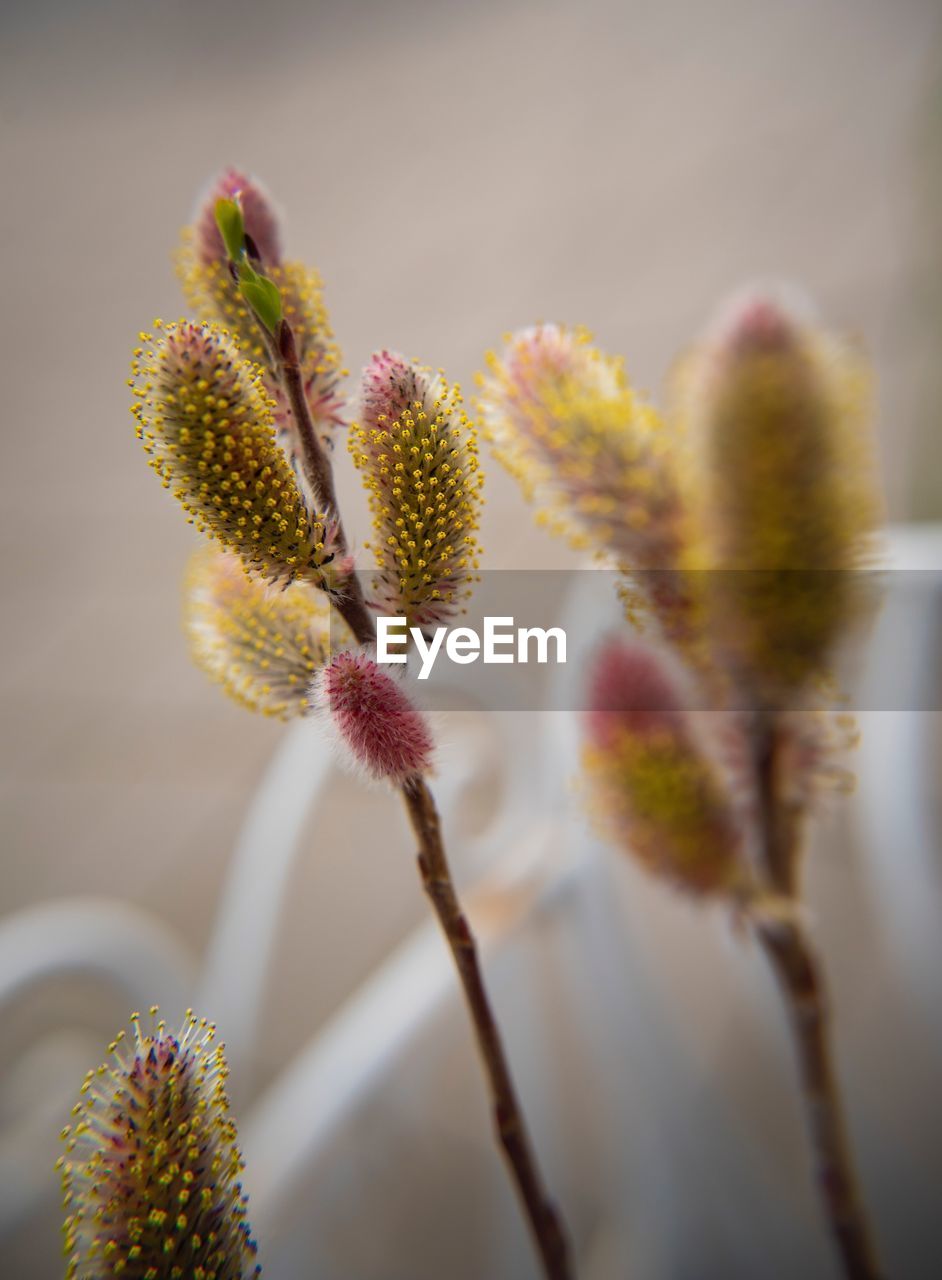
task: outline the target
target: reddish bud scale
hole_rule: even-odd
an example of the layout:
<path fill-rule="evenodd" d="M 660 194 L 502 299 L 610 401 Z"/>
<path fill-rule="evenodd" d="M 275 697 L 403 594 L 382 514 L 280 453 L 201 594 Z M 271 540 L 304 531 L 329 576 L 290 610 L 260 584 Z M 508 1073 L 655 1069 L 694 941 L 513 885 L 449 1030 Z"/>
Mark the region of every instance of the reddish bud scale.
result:
<path fill-rule="evenodd" d="M 216 220 L 216 204 L 219 199 L 236 199 L 241 207 L 246 234 L 251 240 L 264 266 L 278 265 L 281 260 L 280 234 L 277 216 L 267 194 L 259 184 L 237 169 L 229 167 L 216 179 L 205 200 L 201 203 L 195 222 L 195 250 L 200 263 L 226 262 L 227 254 Z"/>

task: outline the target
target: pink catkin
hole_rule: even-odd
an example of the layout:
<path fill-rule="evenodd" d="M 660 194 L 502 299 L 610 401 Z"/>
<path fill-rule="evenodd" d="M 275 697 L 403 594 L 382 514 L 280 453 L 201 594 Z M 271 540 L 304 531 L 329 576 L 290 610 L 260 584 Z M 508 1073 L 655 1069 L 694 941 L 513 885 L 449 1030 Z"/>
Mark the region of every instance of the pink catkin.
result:
<path fill-rule="evenodd" d="M 238 198 L 242 208 L 245 230 L 254 243 L 262 263 L 268 266 L 278 265 L 281 260 L 280 232 L 276 215 L 268 196 L 258 184 L 237 169 L 230 167 L 223 172 L 214 183 L 205 201 L 201 204 L 196 220 L 196 250 L 200 261 L 207 264 L 225 259 L 226 252 L 215 218 L 216 200 Z"/>
<path fill-rule="evenodd" d="M 374 778 L 400 782 L 429 768 L 434 744 L 430 730 L 423 716 L 393 678 L 381 671 L 374 661 L 363 653 L 343 652 L 333 657 L 320 676 L 320 695 L 341 740 L 357 764 Z"/>
<path fill-rule="evenodd" d="M 601 747 L 607 745 L 613 736 L 625 731 L 641 736 L 677 725 L 682 715 L 682 705 L 676 689 L 669 677 L 659 656 L 642 645 L 629 646 L 619 639 L 612 638 L 596 652 L 589 682 L 586 727 L 589 738 Z"/>

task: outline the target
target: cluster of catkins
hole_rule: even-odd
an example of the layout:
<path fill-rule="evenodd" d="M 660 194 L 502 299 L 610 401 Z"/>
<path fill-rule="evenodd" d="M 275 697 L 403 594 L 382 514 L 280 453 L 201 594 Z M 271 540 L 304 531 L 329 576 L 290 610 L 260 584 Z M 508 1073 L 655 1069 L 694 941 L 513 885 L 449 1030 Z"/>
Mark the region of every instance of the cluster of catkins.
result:
<path fill-rule="evenodd" d="M 779 288 L 752 289 L 725 305 L 701 341 L 676 365 L 671 412 L 663 418 L 634 393 L 619 361 L 595 349 L 586 332 L 546 324 L 512 335 L 479 380 L 483 426 L 496 451 L 551 525 L 618 568 L 634 639 L 615 635 L 601 646 L 588 679 L 585 762 L 594 813 L 611 837 L 656 872 L 691 891 L 754 899 L 784 886 L 769 884 L 757 852 L 759 811 L 754 766 L 762 738 L 774 727 L 778 789 L 795 809 L 806 810 L 819 781 L 841 775 L 830 759 L 847 726 L 816 713 L 838 644 L 868 612 L 867 565 L 880 512 L 870 440 L 867 371 L 851 346 L 810 322 Z"/>
<path fill-rule="evenodd" d="M 355 637 L 342 618 L 355 567 L 338 512 L 316 491 L 304 462 L 304 441 L 265 322 L 283 318 L 290 329 L 309 421 L 323 449 L 344 423 L 343 372 L 315 273 L 283 257 L 277 220 L 268 197 L 248 178 L 230 169 L 212 186 L 178 252 L 179 274 L 194 318 L 155 324 L 133 353 L 133 414 L 151 466 L 207 541 L 194 555 L 185 578 L 185 626 L 195 662 L 246 708 L 285 719 L 323 710 L 350 760 L 369 776 L 400 785 L 430 768 L 434 744 L 428 724 L 404 688 L 375 663 L 366 637 Z M 135 1014 L 132 1037 L 115 1040 L 112 1061 L 89 1075 L 64 1137 L 68 1153 L 60 1160 L 68 1215 L 64 1228 L 68 1275 L 87 1280 L 121 1275 L 128 1280 L 247 1280 L 258 1273 L 239 1176 L 241 1163 L 224 1089 L 225 1061 L 212 1026 L 189 1015 L 179 1035 L 156 1019 L 144 1030 Z M 464 412 L 459 388 L 418 364 L 384 350 L 373 358 L 362 376 L 359 419 L 347 434 L 375 519 L 374 560 L 366 607 L 408 618 L 409 625 L 437 624 L 459 613 L 475 579 L 481 482 L 475 429 Z"/>
<path fill-rule="evenodd" d="M 584 331 L 547 324 L 513 335 L 480 378 L 479 412 L 492 447 L 555 527 L 617 566 L 627 614 L 647 635 L 605 641 L 589 674 L 585 761 L 595 812 L 617 840 L 650 867 L 691 891 L 739 898 L 764 888 L 755 852 L 755 741 L 775 722 L 780 782 L 800 809 L 821 766 L 822 744 L 811 711 L 838 643 L 867 606 L 860 574 L 879 512 L 867 434 L 867 379 L 851 348 L 807 321 L 773 294 L 754 294 L 731 305 L 678 368 L 674 411 L 664 420 L 629 387 L 621 362 L 597 351 Z M 354 760 L 370 774 L 399 784 L 428 770 L 434 748 L 428 725 L 401 685 L 376 666 L 364 635 L 354 636 L 342 619 L 355 565 L 338 513 L 310 481 L 303 433 L 280 375 L 278 346 L 259 317 L 283 318 L 290 326 L 308 420 L 323 448 L 344 425 L 343 372 L 316 274 L 284 257 L 271 201 L 251 179 L 228 170 L 211 189 L 178 253 L 180 276 L 194 318 L 155 324 L 135 351 L 132 380 L 138 431 L 153 468 L 209 542 L 195 554 L 186 578 L 185 625 L 195 661 L 245 707 L 287 719 L 324 708 Z M 114 1062 L 91 1074 L 64 1140 L 69 1275 L 246 1280 L 257 1271 L 238 1177 L 241 1166 L 223 1087 L 226 1067 L 210 1026 L 190 1016 L 178 1036 L 159 1022 L 113 1044 Z M 346 435 L 375 519 L 368 607 L 424 626 L 446 622 L 459 612 L 475 578 L 481 481 L 475 432 L 456 385 L 385 350 L 374 357 L 362 376 L 358 414 Z"/>
<path fill-rule="evenodd" d="M 179 273 L 195 319 L 156 324 L 135 352 L 132 375 L 138 431 L 152 466 L 211 545 L 196 554 L 186 579 L 186 625 L 195 661 L 243 706 L 286 719 L 326 706 L 342 743 L 368 774 L 398 783 L 427 769 L 433 751 L 429 729 L 404 692 L 345 628 L 337 606 L 349 592 L 355 561 L 344 541 L 339 514 L 312 488 L 303 465 L 303 433 L 279 377 L 278 358 L 244 278 L 275 286 L 280 316 L 290 325 L 311 423 L 321 447 L 329 449 L 343 421 L 340 356 L 328 323 L 318 275 L 282 256 L 278 223 L 266 194 L 244 175 L 228 170 L 211 189 L 179 252 Z M 459 388 L 412 361 L 385 351 L 376 354 L 362 375 L 359 418 L 348 430 L 348 444 L 365 483 L 374 519 L 374 572 L 368 593 L 368 605 L 419 626 L 445 621 L 461 609 L 475 575 L 481 482 L 475 430 L 464 411 Z M 227 245 L 221 227 L 234 207 L 241 215 L 237 245 Z"/>

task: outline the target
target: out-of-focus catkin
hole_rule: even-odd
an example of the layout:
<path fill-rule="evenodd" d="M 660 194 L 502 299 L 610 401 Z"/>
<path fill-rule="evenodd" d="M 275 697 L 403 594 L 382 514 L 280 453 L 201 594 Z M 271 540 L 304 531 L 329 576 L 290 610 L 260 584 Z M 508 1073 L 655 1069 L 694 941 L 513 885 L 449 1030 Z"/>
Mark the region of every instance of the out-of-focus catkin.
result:
<path fill-rule="evenodd" d="M 644 645 L 612 638 L 596 654 L 590 674 L 583 761 L 594 815 L 606 836 L 661 877 L 694 894 L 734 894 L 746 886 L 746 830 L 719 765 L 716 744 L 707 742 L 698 728 L 679 674 L 665 654 Z"/>
<path fill-rule="evenodd" d="M 683 499 L 681 453 L 656 411 L 635 394 L 628 382 L 621 361 L 594 348 L 586 331 L 547 323 L 512 334 L 499 354 L 489 353 L 486 373 L 480 376 L 478 405 L 485 432 L 497 456 L 520 483 L 526 497 L 536 503 L 541 520 L 575 544 L 605 556 L 632 579 L 627 601 L 654 614 L 670 640 L 683 641 L 691 632 L 691 584 L 682 574 L 687 562 L 686 506 Z"/>
<path fill-rule="evenodd" d="M 304 583 L 277 590 L 247 575 L 237 557 L 210 547 L 194 553 L 184 585 L 184 622 L 193 660 L 241 706 L 287 721 L 310 711 L 310 685 L 316 673 L 331 656 L 330 623 L 347 631 L 322 594 Z"/>
<path fill-rule="evenodd" d="M 687 420 L 699 469 L 698 500 L 703 532 L 701 560 L 712 606 L 710 613 L 716 640 L 761 699 L 786 696 L 826 673 L 834 646 L 867 611 L 873 597 L 863 570 L 873 554 L 873 535 L 881 513 L 870 433 L 870 386 L 865 364 L 848 344 L 808 322 L 774 291 L 749 291 L 724 307 L 703 341 L 680 364 L 676 383 L 679 411 Z"/>

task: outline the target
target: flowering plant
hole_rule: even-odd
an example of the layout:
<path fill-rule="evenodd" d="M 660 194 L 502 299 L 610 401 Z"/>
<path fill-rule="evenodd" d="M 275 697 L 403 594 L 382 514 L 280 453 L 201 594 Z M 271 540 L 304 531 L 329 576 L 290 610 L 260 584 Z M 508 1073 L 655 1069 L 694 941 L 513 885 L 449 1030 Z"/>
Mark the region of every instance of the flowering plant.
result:
<path fill-rule="evenodd" d="M 867 435 L 867 378 L 857 354 L 772 291 L 736 299 L 678 366 L 671 413 L 665 418 L 633 391 L 620 361 L 594 348 L 586 331 L 545 324 L 513 334 L 479 377 L 478 415 L 492 447 L 552 528 L 615 565 L 627 630 L 600 643 L 588 680 L 584 764 L 592 815 L 611 840 L 696 901 L 726 903 L 751 928 L 772 965 L 790 1012 L 822 1199 L 848 1277 L 875 1277 L 879 1270 L 846 1135 L 829 1034 L 822 974 L 800 907 L 802 835 L 824 781 L 838 777 L 839 738 L 821 707 L 839 643 L 867 616 L 873 597 L 859 571 L 869 560 L 880 510 Z M 408 691 L 377 663 L 376 615 L 395 614 L 414 637 L 457 617 L 476 584 L 481 481 L 476 428 L 445 375 L 383 349 L 367 365 L 347 440 L 374 518 L 373 567 L 364 589 L 337 501 L 330 450 L 346 423 L 341 363 L 316 274 L 283 257 L 279 221 L 259 184 L 231 169 L 218 179 L 184 237 L 177 263 L 192 318 L 154 323 L 135 351 L 131 377 L 138 434 L 155 472 L 208 543 L 195 554 L 185 580 L 185 625 L 194 661 L 245 708 L 285 719 L 320 714 L 358 771 L 399 791 L 417 841 L 420 878 L 451 951 L 476 1036 L 493 1107 L 494 1124 L 545 1274 L 553 1280 L 575 1275 L 566 1232 L 537 1165 L 468 923 L 456 893 L 429 781 L 436 751 L 431 727 Z M 89 1076 L 63 1160 L 69 1276 L 240 1278 L 256 1273 L 235 1137 L 222 1086 L 226 1068 L 211 1027 L 190 1015 L 178 1036 L 160 1023 L 112 1046 L 117 1065 Z"/>
<path fill-rule="evenodd" d="M 476 432 L 462 408 L 460 389 L 415 363 L 383 350 L 362 375 L 360 422 L 347 435 L 373 511 L 375 572 L 368 600 L 357 573 L 336 498 L 330 454 L 331 439 L 344 421 L 338 355 L 315 273 L 282 259 L 278 219 L 259 185 L 231 169 L 217 181 L 183 240 L 178 260 L 183 289 L 196 318 L 155 324 L 134 352 L 131 382 L 138 433 L 155 471 L 211 545 L 197 552 L 186 578 L 185 621 L 194 660 L 244 707 L 284 719 L 322 713 L 355 768 L 399 790 L 416 838 L 420 878 L 452 952 L 477 1039 L 493 1105 L 495 1125 L 547 1276 L 562 1280 L 572 1274 L 566 1235 L 538 1169 L 467 921 L 455 890 L 435 802 L 426 780 L 435 754 L 431 729 L 407 691 L 375 662 L 375 612 L 385 608 L 420 626 L 456 616 L 473 585 L 478 553 L 476 534 L 483 476 L 478 466 Z"/>
<path fill-rule="evenodd" d="M 880 1272 L 848 1141 L 830 1039 L 823 975 L 800 908 L 803 836 L 815 802 L 827 783 L 847 781 L 838 756 L 849 735 L 847 717 L 824 714 L 837 648 L 868 614 L 874 597 L 863 569 L 872 559 L 880 506 L 871 450 L 866 368 L 849 344 L 811 322 L 779 289 L 760 289 L 733 299 L 677 368 L 672 414 L 665 420 L 634 396 L 619 362 L 590 347 L 588 335 L 549 324 L 513 335 L 480 378 L 480 407 L 486 430 L 528 495 L 549 506 L 552 520 L 619 570 L 627 614 L 642 638 L 611 637 L 599 648 L 589 682 L 583 762 L 595 818 L 609 837 L 656 874 L 697 898 L 725 901 L 751 926 L 776 975 L 789 1012 L 823 1206 L 848 1276 L 873 1278 Z"/>

